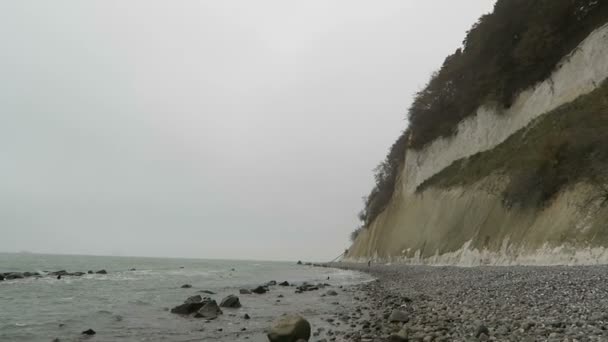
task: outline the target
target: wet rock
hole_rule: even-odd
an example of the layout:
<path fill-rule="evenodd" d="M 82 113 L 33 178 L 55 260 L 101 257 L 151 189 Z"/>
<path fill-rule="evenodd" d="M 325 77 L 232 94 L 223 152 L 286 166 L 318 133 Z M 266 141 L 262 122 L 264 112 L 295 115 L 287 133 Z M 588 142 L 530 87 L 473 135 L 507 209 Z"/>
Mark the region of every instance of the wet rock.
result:
<path fill-rule="evenodd" d="M 246 289 L 240 289 L 239 292 L 241 294 L 251 294 L 252 292 L 250 290 Z"/>
<path fill-rule="evenodd" d="M 399 310 L 393 310 L 388 319 L 391 322 L 398 322 L 405 323 L 409 321 L 409 316 L 406 312 Z"/>
<path fill-rule="evenodd" d="M 180 287 L 182 288 L 192 288 L 192 285 L 190 284 L 185 284 Z"/>
<path fill-rule="evenodd" d="M 290 342 L 297 341 L 301 339 L 307 341 L 309 340 L 311 333 L 311 327 L 309 321 L 298 315 L 286 315 L 277 319 L 273 324 L 268 335 L 269 342 Z"/>
<path fill-rule="evenodd" d="M 22 273 L 18 272 L 12 272 L 4 275 L 6 280 L 23 279 L 24 277 L 24 275 Z"/>
<path fill-rule="evenodd" d="M 242 317 L 247 320 L 251 318 L 248 314 L 246 314 Z"/>
<path fill-rule="evenodd" d="M 259 286 L 254 289 L 250 291 L 257 294 L 263 294 L 267 292 L 269 290 L 263 286 Z"/>
<path fill-rule="evenodd" d="M 0 281 L 3 281 L 5 279 L 3 274 L 0 274 Z"/>
<path fill-rule="evenodd" d="M 204 318 L 210 320 L 212 320 L 218 317 L 218 315 L 222 314 L 222 312 L 215 300 L 212 300 L 205 302 L 203 306 L 198 310 L 195 316 L 197 318 Z"/>
<path fill-rule="evenodd" d="M 274 280 L 269 281 L 266 285 L 267 286 L 273 286 L 277 285 L 277 282 Z"/>
<path fill-rule="evenodd" d="M 238 297 L 234 295 L 229 295 L 222 300 L 220 304 L 220 307 L 233 308 L 239 308 L 242 306 Z"/>
<path fill-rule="evenodd" d="M 91 270 L 90 270 L 86 273 L 90 274 L 94 274 L 95 273 Z"/>
<path fill-rule="evenodd" d="M 136 268 L 131 268 L 130 271 L 136 271 Z"/>
<path fill-rule="evenodd" d="M 297 264 L 298 265 L 302 265 L 303 264 L 302 261 L 298 261 Z"/>
<path fill-rule="evenodd" d="M 282 282 L 277 285 L 282 286 L 290 286 L 289 282 L 285 281 Z"/>
<path fill-rule="evenodd" d="M 171 309 L 170 312 L 175 314 L 188 315 L 196 312 L 200 309 L 205 305 L 205 302 L 198 302 L 196 303 L 185 303 L 177 306 Z"/>
<path fill-rule="evenodd" d="M 96 274 L 107 274 L 107 271 L 104 269 L 97 271 Z"/>
<path fill-rule="evenodd" d="M 202 296 L 198 295 L 188 297 L 184 303 L 187 304 L 198 303 L 203 302 L 203 300 Z"/>
<path fill-rule="evenodd" d="M 208 294 L 215 294 L 215 292 L 207 290 L 201 290 L 197 292 Z"/>
<path fill-rule="evenodd" d="M 95 335 L 96 333 L 93 329 L 89 329 L 84 331 L 81 333 L 84 335 Z"/>
<path fill-rule="evenodd" d="M 337 296 L 338 294 L 337 292 L 333 290 L 329 290 L 326 294 L 326 295 L 331 296 Z"/>
<path fill-rule="evenodd" d="M 75 273 L 71 273 L 70 275 L 75 276 L 82 276 L 86 273 L 82 272 L 73 272 Z"/>

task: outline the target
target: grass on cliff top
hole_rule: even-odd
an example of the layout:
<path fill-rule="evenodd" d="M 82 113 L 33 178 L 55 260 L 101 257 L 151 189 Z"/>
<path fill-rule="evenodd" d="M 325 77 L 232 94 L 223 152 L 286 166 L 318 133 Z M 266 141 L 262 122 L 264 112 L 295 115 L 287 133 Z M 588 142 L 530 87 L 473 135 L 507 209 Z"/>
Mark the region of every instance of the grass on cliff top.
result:
<path fill-rule="evenodd" d="M 508 177 L 509 181 L 502 194 L 504 205 L 509 206 L 519 206 L 526 207 L 544 205 L 560 191 L 569 185 L 582 181 L 587 181 L 600 187 L 608 185 L 608 82 L 604 82 L 602 86 L 591 93 L 580 97 L 576 100 L 538 118 L 493 149 L 459 160 L 426 181 L 417 188 L 419 192 L 430 187 L 444 188 L 469 185 L 491 175 L 503 175 Z"/>

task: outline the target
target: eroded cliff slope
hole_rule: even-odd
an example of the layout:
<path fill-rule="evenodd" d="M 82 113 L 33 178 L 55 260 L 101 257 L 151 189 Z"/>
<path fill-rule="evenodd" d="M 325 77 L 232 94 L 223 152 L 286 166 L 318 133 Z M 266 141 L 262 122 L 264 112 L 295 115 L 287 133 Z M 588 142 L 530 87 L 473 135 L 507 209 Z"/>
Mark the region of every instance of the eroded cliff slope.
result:
<path fill-rule="evenodd" d="M 380 212 L 361 229 L 347 255 L 348 259 L 374 259 L 415 263 L 472 265 L 491 264 L 588 264 L 608 261 L 608 104 L 608 25 L 598 27 L 557 63 L 549 77 L 519 92 L 506 109 L 495 102 L 484 103 L 471 115 L 461 120 L 451 136 L 441 136 L 421 146 L 410 146 L 405 151 L 405 158 L 400 164 L 390 198 Z"/>

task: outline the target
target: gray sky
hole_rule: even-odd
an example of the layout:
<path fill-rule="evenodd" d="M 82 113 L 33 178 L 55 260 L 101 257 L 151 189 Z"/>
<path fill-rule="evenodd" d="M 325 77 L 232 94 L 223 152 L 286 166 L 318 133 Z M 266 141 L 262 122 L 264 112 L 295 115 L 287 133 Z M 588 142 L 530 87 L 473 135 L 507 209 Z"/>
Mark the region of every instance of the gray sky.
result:
<path fill-rule="evenodd" d="M 459 47 L 466 32 L 481 14 L 489 12 L 495 0 L 287 1 L 283 0 L 231 1 L 18 0 L 0 2 L 0 251 L 30 251 L 34 252 L 257 259 L 333 259 L 349 244 L 348 235 L 356 226 L 362 198 L 373 185 L 372 171 L 406 124 L 404 118 L 413 94 L 422 87 L 447 54 Z"/>

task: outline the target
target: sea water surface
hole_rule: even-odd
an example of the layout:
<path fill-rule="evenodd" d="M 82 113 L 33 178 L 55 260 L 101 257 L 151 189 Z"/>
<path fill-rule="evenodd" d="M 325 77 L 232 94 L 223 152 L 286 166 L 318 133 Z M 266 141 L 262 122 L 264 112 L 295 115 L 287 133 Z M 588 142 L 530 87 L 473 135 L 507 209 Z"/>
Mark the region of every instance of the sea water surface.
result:
<path fill-rule="evenodd" d="M 301 313 L 315 326 L 326 324 L 321 316 L 340 310 L 349 310 L 355 302 L 344 293 L 330 300 L 322 295 L 327 289 L 296 294 L 293 287 L 272 286 L 268 293 L 261 295 L 239 295 L 239 288 L 250 289 L 273 280 L 279 282 L 287 280 L 290 284 L 313 283 L 330 283 L 334 289 L 370 280 L 369 276 L 356 272 L 327 268 L 297 265 L 293 262 L 273 262 L 124 257 L 22 254 L 0 254 L 0 272 L 46 272 L 64 270 L 71 272 L 107 269 L 108 274 L 87 274 L 81 277 L 65 276 L 60 279 L 51 276 L 0 281 L 0 341 L 75 341 L 266 341 L 265 332 L 275 318 L 284 313 Z M 172 314 L 167 310 L 182 303 L 186 298 L 198 294 L 211 297 L 218 302 L 230 293 L 239 296 L 243 308 L 238 309 L 223 309 L 224 314 L 212 321 Z M 80 333 L 91 328 L 98 333 L 90 338 Z M 212 295 L 201 293 L 202 289 L 212 291 Z M 180 288 L 185 284 L 191 284 L 193 288 Z M 242 317 L 246 314 L 252 317 L 248 321 Z"/>

